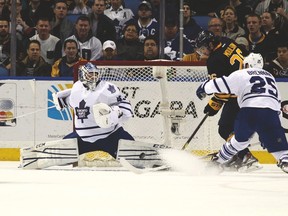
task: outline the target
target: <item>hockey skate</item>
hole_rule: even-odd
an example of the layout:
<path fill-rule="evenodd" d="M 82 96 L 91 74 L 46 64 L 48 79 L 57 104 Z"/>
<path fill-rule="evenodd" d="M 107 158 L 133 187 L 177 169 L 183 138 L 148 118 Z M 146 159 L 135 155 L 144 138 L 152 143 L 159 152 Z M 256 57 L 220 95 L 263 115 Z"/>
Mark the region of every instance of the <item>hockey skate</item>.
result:
<path fill-rule="evenodd" d="M 277 166 L 281 168 L 283 172 L 284 171 L 286 173 L 288 173 L 288 162 L 285 162 L 281 160 L 277 163 Z"/>
<path fill-rule="evenodd" d="M 239 172 L 249 172 L 261 169 L 262 167 L 259 163 L 257 159 L 249 152 L 243 157 L 245 158 L 242 159 L 236 154 L 232 159 L 227 165 L 229 167 L 233 170 L 237 170 Z"/>
<path fill-rule="evenodd" d="M 220 173 L 224 171 L 224 167 L 225 165 L 218 162 L 218 158 L 220 157 L 217 156 L 218 152 L 214 153 L 212 153 L 206 156 L 205 157 L 205 158 L 209 158 L 210 156 L 210 161 L 207 162 L 207 164 L 206 168 L 210 170 L 212 170 L 218 173 Z"/>

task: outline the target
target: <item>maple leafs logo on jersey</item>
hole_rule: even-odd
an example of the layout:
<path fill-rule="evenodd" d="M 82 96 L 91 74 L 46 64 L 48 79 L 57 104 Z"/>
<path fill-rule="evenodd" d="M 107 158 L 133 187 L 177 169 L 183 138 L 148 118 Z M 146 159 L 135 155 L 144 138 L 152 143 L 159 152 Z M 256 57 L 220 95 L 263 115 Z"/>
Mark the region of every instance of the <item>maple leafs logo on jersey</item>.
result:
<path fill-rule="evenodd" d="M 86 104 L 87 103 L 83 100 L 79 103 L 79 107 L 76 107 L 75 109 L 76 113 L 76 117 L 77 115 L 78 119 L 81 119 L 82 124 L 84 120 L 85 119 L 89 118 L 87 117 L 90 113 L 89 109 L 91 108 L 85 106 Z"/>
<path fill-rule="evenodd" d="M 108 90 L 109 92 L 110 90 L 111 94 L 115 93 L 116 91 L 115 87 L 113 85 L 109 85 Z"/>

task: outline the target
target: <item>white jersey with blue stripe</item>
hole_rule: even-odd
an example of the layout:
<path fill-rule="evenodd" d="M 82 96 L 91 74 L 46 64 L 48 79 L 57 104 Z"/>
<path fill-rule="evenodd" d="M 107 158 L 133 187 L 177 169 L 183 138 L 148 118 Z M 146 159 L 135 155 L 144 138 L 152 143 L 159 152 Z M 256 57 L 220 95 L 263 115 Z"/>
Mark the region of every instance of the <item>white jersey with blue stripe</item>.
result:
<path fill-rule="evenodd" d="M 125 121 L 133 115 L 131 105 L 129 101 L 125 100 L 124 96 L 116 86 L 110 82 L 102 81 L 99 83 L 94 91 L 89 90 L 78 80 L 73 86 L 68 101 L 69 105 L 73 108 L 74 114 L 74 118 L 75 130 L 82 140 L 89 142 L 94 142 L 100 139 L 106 138 L 117 129 L 123 125 L 121 123 Z M 119 106 L 123 114 L 119 120 L 119 124 L 115 126 L 107 128 L 100 128 L 96 123 L 94 119 L 93 109 L 93 105 L 98 103 L 104 103 L 110 106 L 115 105 Z"/>
<path fill-rule="evenodd" d="M 225 76 L 211 80 L 205 84 L 204 89 L 207 94 L 218 93 L 226 93 L 233 94 L 237 95 L 238 105 L 239 103 L 240 108 L 245 107 L 265 108 L 269 108 L 276 111 L 280 111 L 280 104 L 281 100 L 280 93 L 277 87 L 276 82 L 272 74 L 262 69 L 254 68 L 249 68 L 240 70 L 234 72 L 227 77 Z"/>

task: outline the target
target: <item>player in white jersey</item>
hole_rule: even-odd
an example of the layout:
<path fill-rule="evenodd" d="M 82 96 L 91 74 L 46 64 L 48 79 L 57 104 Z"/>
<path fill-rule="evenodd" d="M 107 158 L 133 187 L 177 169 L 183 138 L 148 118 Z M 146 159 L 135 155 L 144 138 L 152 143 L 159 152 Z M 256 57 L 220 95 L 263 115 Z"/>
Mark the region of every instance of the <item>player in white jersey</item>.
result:
<path fill-rule="evenodd" d="M 116 156 L 118 145 L 118 140 L 121 139 L 134 140 L 132 136 L 122 128 L 122 123 L 130 118 L 133 114 L 130 102 L 126 100 L 124 96 L 117 87 L 117 86 L 112 83 L 101 80 L 101 70 L 97 68 L 91 63 L 89 62 L 79 68 L 79 80 L 72 85 L 74 86 L 70 89 L 58 92 L 53 97 L 56 108 L 60 109 L 60 110 L 68 106 L 73 108 L 74 114 L 74 123 L 76 135 L 78 142 L 78 149 L 80 155 L 87 152 L 99 150 L 107 152 L 115 158 Z M 75 133 L 68 136 L 65 138 L 71 138 L 75 137 Z"/>
<path fill-rule="evenodd" d="M 262 69 L 263 65 L 263 59 L 260 54 L 250 53 L 244 60 L 244 69 L 235 71 L 227 77 L 225 76 L 208 81 L 201 84 L 196 93 L 199 99 L 205 98 L 206 94 L 221 93 L 237 94 L 237 98 L 240 109 L 234 124 L 234 130 L 235 134 L 232 139 L 225 143 L 215 157 L 212 158 L 213 162 L 222 166 L 228 163 L 237 152 L 249 146 L 249 141 L 255 132 L 257 132 L 262 145 L 265 148 L 274 156 L 278 163 L 278 165 L 284 172 L 288 173 L 288 145 L 284 130 L 281 125 L 279 114 L 281 113 L 281 102 L 280 93 L 277 87 L 275 79 L 269 72 Z"/>

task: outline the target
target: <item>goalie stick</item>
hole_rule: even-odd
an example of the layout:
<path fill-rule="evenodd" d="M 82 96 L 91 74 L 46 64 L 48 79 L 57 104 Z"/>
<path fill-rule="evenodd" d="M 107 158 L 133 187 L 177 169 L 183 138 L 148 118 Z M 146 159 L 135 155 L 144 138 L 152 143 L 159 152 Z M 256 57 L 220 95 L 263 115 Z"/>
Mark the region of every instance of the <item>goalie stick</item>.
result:
<path fill-rule="evenodd" d="M 123 158 L 119 158 L 121 159 L 119 160 L 122 166 L 132 172 L 136 174 L 142 174 L 150 172 L 154 172 L 157 171 L 170 169 L 170 166 L 166 165 L 158 166 L 160 167 L 144 168 L 138 168 L 129 163 L 126 159 L 122 157 Z"/>

